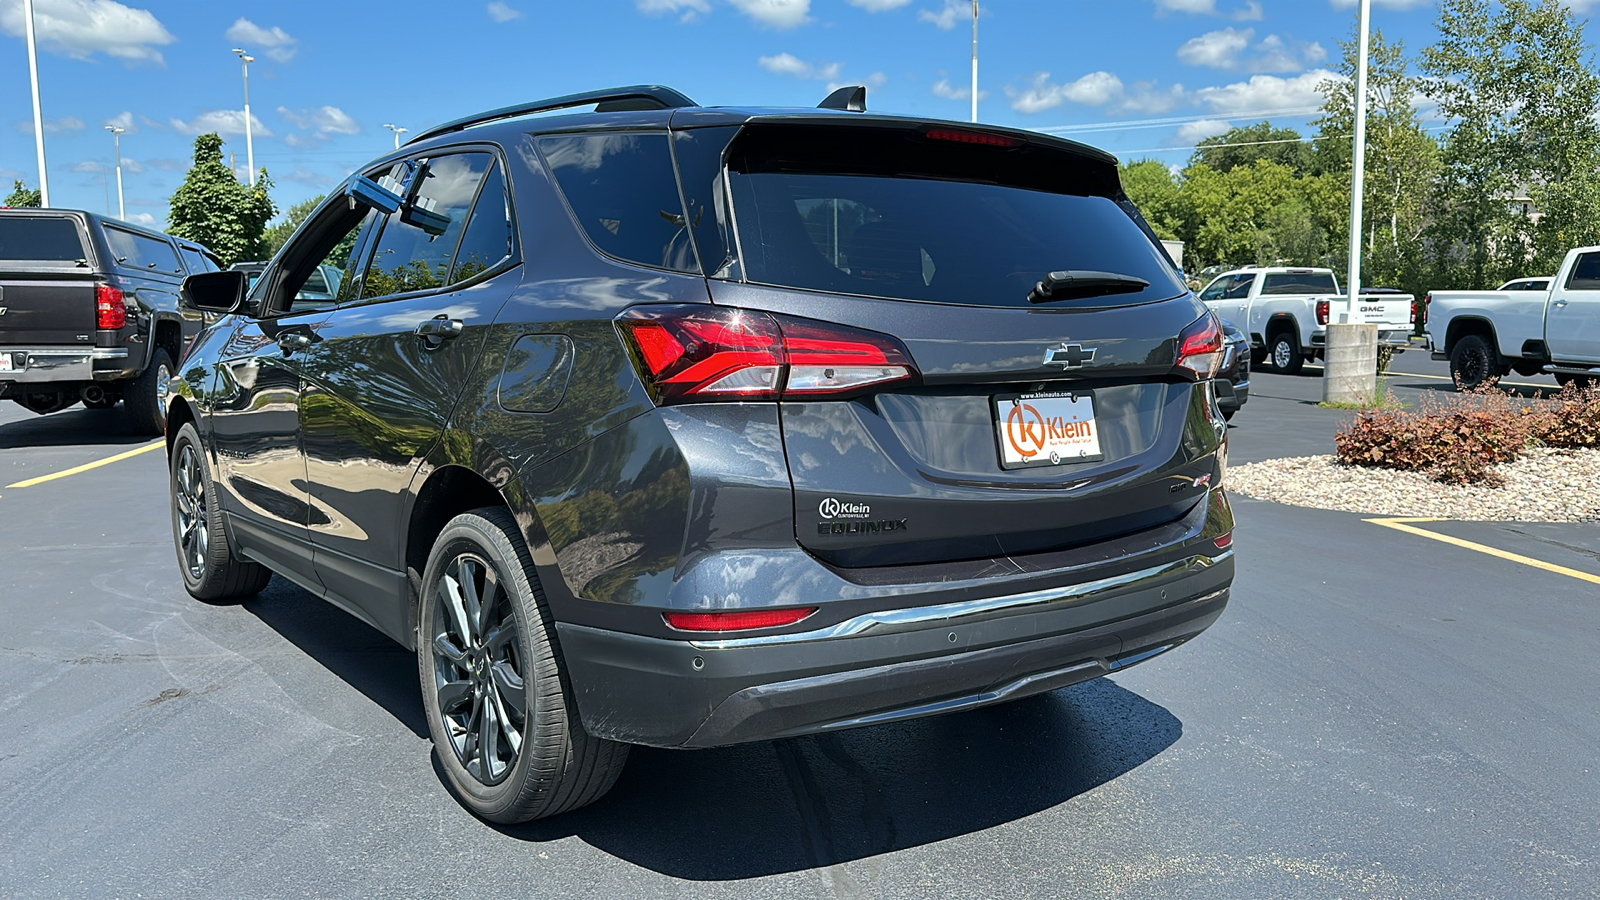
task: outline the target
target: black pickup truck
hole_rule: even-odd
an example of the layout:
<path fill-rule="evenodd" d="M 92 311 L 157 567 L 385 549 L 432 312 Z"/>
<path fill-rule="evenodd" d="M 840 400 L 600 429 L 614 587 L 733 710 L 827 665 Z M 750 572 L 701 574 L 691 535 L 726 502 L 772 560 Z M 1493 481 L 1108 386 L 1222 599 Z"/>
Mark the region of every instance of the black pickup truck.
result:
<path fill-rule="evenodd" d="M 201 314 L 178 308 L 179 289 L 186 275 L 220 270 L 217 260 L 198 244 L 84 211 L 56 209 L 0 209 L 0 395 L 43 415 L 83 402 L 89 408 L 108 409 L 121 400 L 135 429 L 152 435 L 164 432 L 166 384 L 191 339 L 204 325 Z"/>

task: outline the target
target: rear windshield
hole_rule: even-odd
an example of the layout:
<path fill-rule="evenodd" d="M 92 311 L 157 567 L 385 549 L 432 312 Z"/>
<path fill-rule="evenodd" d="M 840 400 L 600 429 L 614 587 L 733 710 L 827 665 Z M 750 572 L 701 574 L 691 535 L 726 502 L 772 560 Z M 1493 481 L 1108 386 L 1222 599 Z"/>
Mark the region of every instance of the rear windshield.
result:
<path fill-rule="evenodd" d="M 46 217 L 2 216 L 0 220 L 0 260 L 71 263 L 87 257 L 79 231 L 74 220 L 57 216 Z"/>
<path fill-rule="evenodd" d="M 1116 198 L 1115 174 L 1108 165 L 1060 151 L 1030 146 L 996 148 L 930 140 L 917 133 L 799 126 L 750 130 L 730 153 L 729 182 L 745 277 L 752 282 L 833 292 L 977 306 L 1029 307 L 1028 293 L 1048 272 L 1075 269 L 1113 272 L 1146 280 L 1150 286 L 1138 292 L 1052 302 L 1049 308 L 1118 306 L 1171 298 L 1185 292 L 1162 253 Z"/>
<path fill-rule="evenodd" d="M 1266 275 L 1261 293 L 1263 295 L 1338 295 L 1338 290 L 1336 281 L 1332 273 L 1272 273 Z"/>

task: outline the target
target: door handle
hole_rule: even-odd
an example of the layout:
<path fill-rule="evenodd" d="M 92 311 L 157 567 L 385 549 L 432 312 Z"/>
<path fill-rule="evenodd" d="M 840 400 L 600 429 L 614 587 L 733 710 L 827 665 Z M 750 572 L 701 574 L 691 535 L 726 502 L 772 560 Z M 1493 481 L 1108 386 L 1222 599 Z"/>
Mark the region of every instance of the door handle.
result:
<path fill-rule="evenodd" d="M 276 343 L 286 353 L 292 353 L 298 350 L 304 350 L 310 348 L 313 342 L 310 336 L 299 332 L 281 332 L 276 339 Z"/>
<path fill-rule="evenodd" d="M 1565 299 L 1558 299 L 1554 301 L 1553 300 L 1552 305 L 1558 307 L 1563 307 L 1569 304 Z"/>
<path fill-rule="evenodd" d="M 423 338 L 429 347 L 437 347 L 445 341 L 460 336 L 464 331 L 464 323 L 458 319 L 452 319 L 445 315 L 441 315 L 419 323 L 415 329 L 415 334 Z"/>

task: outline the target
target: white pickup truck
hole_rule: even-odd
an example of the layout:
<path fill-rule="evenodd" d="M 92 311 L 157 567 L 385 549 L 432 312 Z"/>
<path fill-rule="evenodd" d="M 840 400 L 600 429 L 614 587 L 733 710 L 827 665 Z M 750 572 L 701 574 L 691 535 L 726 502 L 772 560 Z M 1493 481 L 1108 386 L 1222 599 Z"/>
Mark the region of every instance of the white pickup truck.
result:
<path fill-rule="evenodd" d="M 1202 291 L 1199 298 L 1217 314 L 1236 323 L 1249 336 L 1255 365 L 1269 359 L 1281 373 L 1296 374 L 1305 362 L 1323 355 L 1331 303 L 1345 299 L 1330 268 L 1248 267 L 1221 274 Z M 1400 352 L 1408 346 L 1416 312 L 1413 297 L 1400 293 L 1371 293 L 1358 296 L 1353 321 L 1378 325 L 1379 343 Z"/>
<path fill-rule="evenodd" d="M 1569 251 L 1548 290 L 1524 290 L 1433 292 L 1429 295 L 1427 331 L 1434 359 L 1449 359 L 1452 376 L 1467 390 L 1492 384 L 1513 370 L 1522 375 L 1553 374 L 1560 384 L 1591 383 L 1600 378 L 1600 247 L 1585 247 Z"/>

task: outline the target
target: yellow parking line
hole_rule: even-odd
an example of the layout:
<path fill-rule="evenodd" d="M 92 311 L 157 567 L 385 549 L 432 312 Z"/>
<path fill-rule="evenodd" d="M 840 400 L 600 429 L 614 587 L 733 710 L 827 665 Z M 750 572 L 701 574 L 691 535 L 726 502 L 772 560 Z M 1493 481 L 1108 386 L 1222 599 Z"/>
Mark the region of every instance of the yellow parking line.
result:
<path fill-rule="evenodd" d="M 1438 541 L 1532 567 L 1600 585 L 1600 576 L 1564 567 L 1496 548 L 1419 528 L 1409 523 L 1447 521 L 1435 518 L 1371 518 L 1363 521 Z"/>
<path fill-rule="evenodd" d="M 157 449 L 165 447 L 165 440 L 158 440 L 149 444 L 99 460 L 58 472 L 14 483 L 6 486 L 9 489 L 18 489 L 30 487 L 42 483 L 67 477 L 114 463 Z"/>

